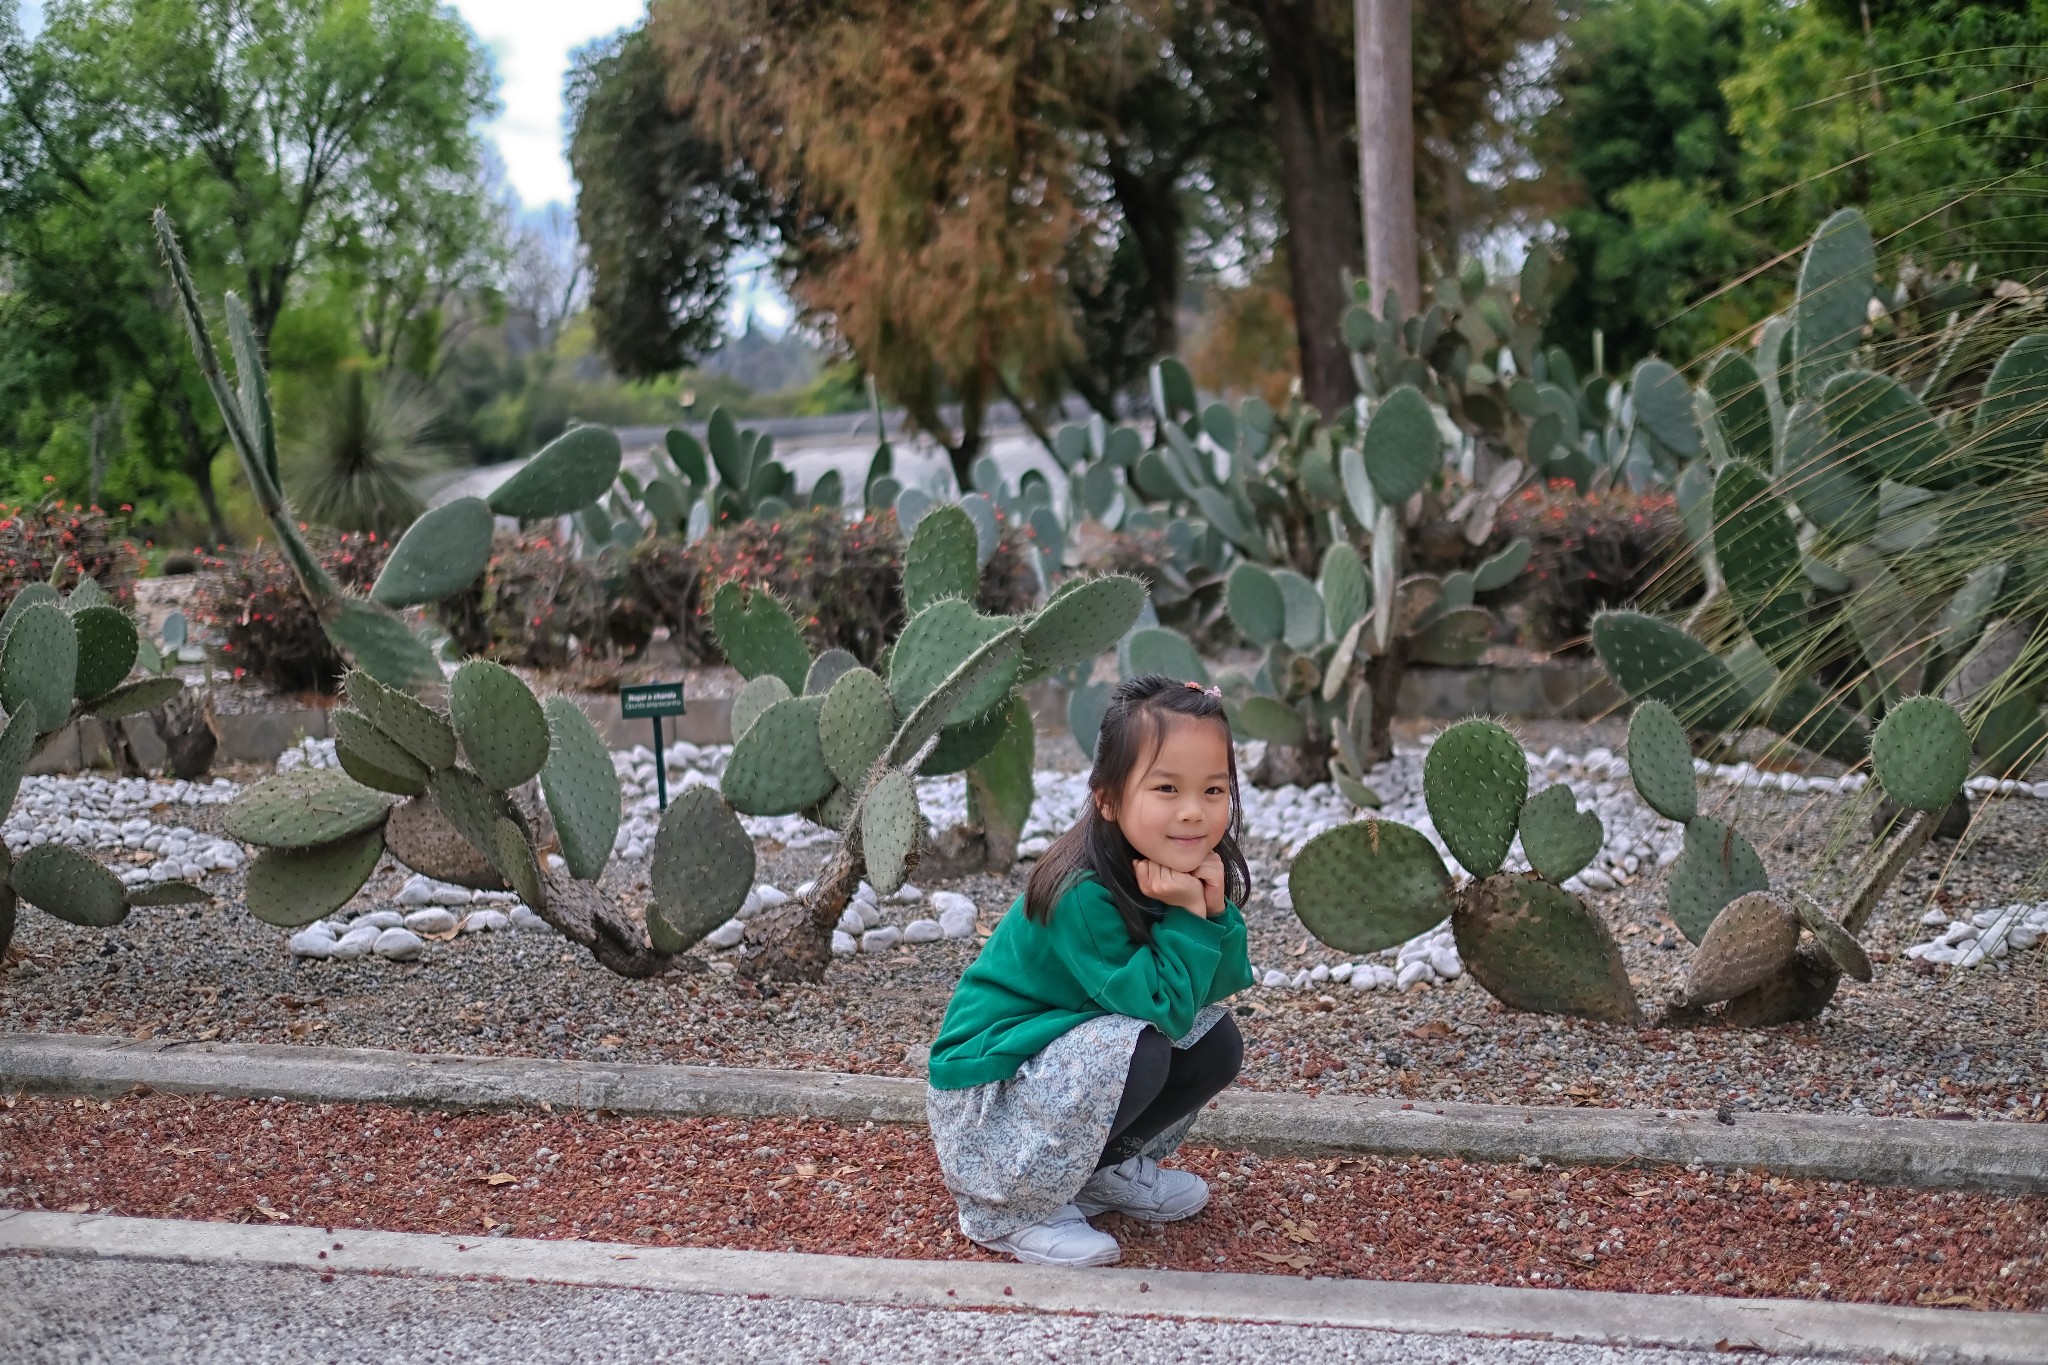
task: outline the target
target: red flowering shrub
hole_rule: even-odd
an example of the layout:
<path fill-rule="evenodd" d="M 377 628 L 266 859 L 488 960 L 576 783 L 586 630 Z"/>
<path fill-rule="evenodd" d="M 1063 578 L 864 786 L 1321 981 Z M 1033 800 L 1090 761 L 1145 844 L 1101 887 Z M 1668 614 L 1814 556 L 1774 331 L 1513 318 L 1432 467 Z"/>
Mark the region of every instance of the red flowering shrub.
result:
<path fill-rule="evenodd" d="M 252 677 L 277 692 L 314 691 L 333 692 L 347 665 L 328 639 L 284 556 L 273 546 L 261 540 L 250 550 L 203 561 L 207 581 L 198 593 L 199 618 L 212 627 L 223 662 L 237 678 Z M 371 533 L 345 534 L 301 528 L 323 567 L 342 588 L 366 594 L 389 552 L 390 542 Z"/>
<path fill-rule="evenodd" d="M 142 560 L 132 543 L 123 538 L 117 522 L 101 509 L 52 499 L 31 505 L 9 506 L 0 503 L 0 611 L 29 583 L 51 583 L 54 570 L 56 586 L 66 591 L 87 576 L 96 579 L 117 605 L 127 606 L 132 598 L 132 585 L 142 569 Z"/>
<path fill-rule="evenodd" d="M 1599 610 L 1636 603 L 1674 560 L 1686 554 L 1674 497 L 1668 492 L 1633 493 L 1624 487 L 1584 496 L 1568 480 L 1553 480 L 1546 486 L 1526 487 L 1502 508 L 1495 539 L 1503 542 L 1526 536 L 1534 549 L 1520 603 L 1530 646 L 1584 653 L 1591 620 Z"/>
<path fill-rule="evenodd" d="M 902 627 L 901 540 L 892 511 L 849 522 L 834 512 L 805 509 L 773 522 L 754 520 L 722 527 L 687 547 L 673 540 L 654 540 L 634 547 L 622 595 L 621 610 L 640 610 L 668 627 L 688 663 L 711 662 L 720 658 L 708 618 L 708 604 L 719 583 L 765 584 L 796 616 L 813 650 L 841 647 L 871 666 Z M 1025 557 L 1029 533 L 1007 527 L 995 555 L 983 570 L 977 606 L 986 613 L 1003 614 L 1027 608 L 1036 592 L 1036 577 Z"/>
<path fill-rule="evenodd" d="M 583 557 L 551 535 L 499 533 L 485 574 L 465 591 L 437 606 L 438 619 L 464 654 L 487 657 L 509 665 L 555 668 L 611 652 L 615 600 L 609 597 L 600 564 Z M 651 625 L 627 646 L 634 653 L 651 633 Z"/>

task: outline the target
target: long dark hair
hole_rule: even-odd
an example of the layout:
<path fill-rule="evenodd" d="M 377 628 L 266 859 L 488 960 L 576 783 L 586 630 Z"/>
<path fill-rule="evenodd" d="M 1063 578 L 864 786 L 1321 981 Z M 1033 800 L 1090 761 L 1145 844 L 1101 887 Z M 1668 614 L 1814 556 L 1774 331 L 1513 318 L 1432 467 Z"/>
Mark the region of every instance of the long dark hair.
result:
<path fill-rule="evenodd" d="M 1149 945 L 1159 912 L 1138 888 L 1133 862 L 1137 855 L 1118 824 L 1101 816 L 1100 804 L 1105 797 L 1113 808 L 1122 802 L 1128 782 L 1140 763 L 1156 751 L 1169 724 L 1180 718 L 1211 721 L 1228 729 L 1228 719 L 1220 696 L 1155 672 L 1124 680 L 1115 690 L 1102 720 L 1089 779 L 1090 797 L 1078 822 L 1043 853 L 1028 879 L 1025 897 L 1027 915 L 1040 924 L 1048 922 L 1057 901 L 1082 875 L 1093 874 L 1110 893 L 1134 942 Z M 1216 850 L 1224 866 L 1226 899 L 1242 906 L 1249 891 L 1249 871 L 1238 844 L 1243 815 L 1234 748 L 1228 744 L 1231 821 Z"/>

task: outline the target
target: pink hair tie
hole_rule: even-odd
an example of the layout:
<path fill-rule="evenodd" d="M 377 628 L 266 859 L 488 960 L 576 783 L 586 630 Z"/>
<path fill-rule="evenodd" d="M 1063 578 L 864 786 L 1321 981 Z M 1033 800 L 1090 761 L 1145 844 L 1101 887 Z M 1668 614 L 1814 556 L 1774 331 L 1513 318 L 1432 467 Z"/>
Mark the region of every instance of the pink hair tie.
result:
<path fill-rule="evenodd" d="M 1220 685 L 1211 685 L 1206 688 L 1196 681 L 1190 680 L 1183 683 L 1186 688 L 1203 693 L 1208 696 L 1220 700 L 1221 696 Z"/>

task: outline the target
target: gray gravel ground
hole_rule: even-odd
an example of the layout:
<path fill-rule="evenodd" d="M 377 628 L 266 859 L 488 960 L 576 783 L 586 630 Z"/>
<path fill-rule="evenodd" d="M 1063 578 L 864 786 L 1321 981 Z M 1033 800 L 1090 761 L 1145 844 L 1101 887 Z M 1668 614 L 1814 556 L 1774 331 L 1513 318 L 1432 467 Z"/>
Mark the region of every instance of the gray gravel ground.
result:
<path fill-rule="evenodd" d="M 448 1360 L 464 1362 L 612 1362 L 630 1360 L 821 1363 L 1010 1360 L 1236 1363 L 1382 1362 L 1407 1365 L 1705 1365 L 1714 1354 L 1317 1328 L 1106 1317 L 907 1309 L 680 1293 L 336 1275 L 330 1284 L 305 1271 L 0 1257 L 0 1359 L 61 1365 L 137 1361 L 217 1365 Z"/>
<path fill-rule="evenodd" d="M 1658 1004 L 1679 985 L 1690 953 L 1664 915 L 1662 874 L 1587 899 L 1612 926 L 1653 1025 L 1639 1031 L 1507 1012 L 1468 979 L 1408 993 L 1254 989 L 1239 1004 L 1249 1049 L 1243 1083 L 1258 1088 L 1482 1101 L 2043 1119 L 2048 1057 L 2048 947 L 2023 950 L 1990 968 L 1964 972 L 1903 961 L 1899 952 L 1930 933 L 1918 922 L 1931 893 L 1958 911 L 2041 897 L 2048 801 L 2010 799 L 1987 809 L 1967 856 L 1946 867 L 1955 845 L 1935 843 L 1900 879 L 1864 937 L 1879 965 L 1873 984 L 1845 983 L 1820 1021 L 1751 1032 L 1657 1021 Z M 0 972 L 0 1029 L 400 1048 L 408 1050 L 815 1068 L 915 1076 L 955 982 L 977 947 L 950 941 L 836 962 L 824 985 L 754 988 L 715 955 L 693 954 L 693 971 L 650 982 L 624 982 L 546 932 L 490 933 L 428 944 L 422 962 L 297 960 L 286 952 L 284 934 L 255 922 L 230 899 L 209 906 L 140 911 L 119 929 L 95 934 L 25 911 L 16 944 L 25 959 Z M 1842 799 L 1705 787 L 1709 814 L 1732 808 L 1778 880 L 1799 879 L 1832 839 L 1867 840 Z M 1261 895 L 1248 908 L 1253 962 L 1290 969 L 1339 960 Z M 1617 724 L 1520 723 L 1530 747 L 1619 745 Z M 1023 886 L 1019 872 L 919 883 L 973 895 L 989 925 Z M 823 850 L 768 850 L 761 877 L 787 889 L 816 872 Z M 605 888 L 629 903 L 645 900 L 644 868 L 613 864 Z M 1042 744 L 1041 762 L 1078 767 L 1079 752 L 1064 737 Z M 207 828 L 217 808 L 167 808 L 159 818 Z M 1281 868 L 1278 848 L 1253 846 L 1264 888 Z M 387 861 L 371 895 L 393 895 L 404 875 Z M 899 923 L 925 911 L 891 908 Z"/>

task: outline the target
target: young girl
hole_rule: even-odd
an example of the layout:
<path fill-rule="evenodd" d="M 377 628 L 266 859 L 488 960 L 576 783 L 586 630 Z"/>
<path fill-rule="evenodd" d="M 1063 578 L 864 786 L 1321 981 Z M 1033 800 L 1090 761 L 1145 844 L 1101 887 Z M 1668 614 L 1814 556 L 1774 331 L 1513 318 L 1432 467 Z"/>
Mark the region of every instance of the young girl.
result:
<path fill-rule="evenodd" d="M 1103 1265 L 1119 1259 L 1119 1244 L 1084 1220 L 1107 1210 L 1158 1223 L 1185 1218 L 1205 1207 L 1209 1189 L 1198 1176 L 1157 1164 L 1176 1149 L 1199 1110 L 1236 1077 L 1243 1044 L 1230 1014 L 1216 1002 L 1252 984 L 1241 903 L 1249 872 L 1235 840 L 1240 812 L 1234 753 L 1219 692 L 1154 674 L 1127 680 L 1116 689 L 1101 724 L 1084 817 L 1041 856 L 1026 887 L 960 980 L 931 1053 L 927 1113 L 942 1169 L 968 1238 L 1032 1264 Z"/>

